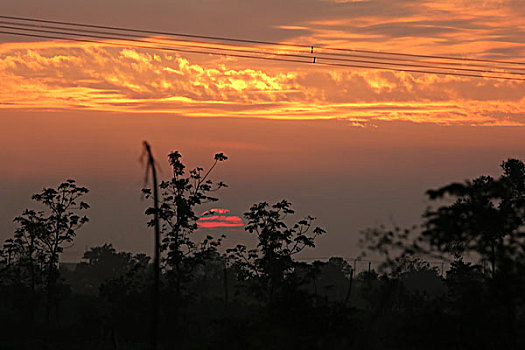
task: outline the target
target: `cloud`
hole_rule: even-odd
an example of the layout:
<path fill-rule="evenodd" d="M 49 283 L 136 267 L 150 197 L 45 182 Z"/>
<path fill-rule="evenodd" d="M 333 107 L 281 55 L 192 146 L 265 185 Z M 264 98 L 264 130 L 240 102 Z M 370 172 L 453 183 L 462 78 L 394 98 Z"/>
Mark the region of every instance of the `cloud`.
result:
<path fill-rule="evenodd" d="M 440 124 L 491 125 L 511 124 L 521 125 L 525 124 L 524 82 L 494 80 L 350 68 L 340 68 L 179 53 L 118 47 L 107 44 L 72 43 L 57 41 L 0 44 L 0 109 L 86 110 L 111 111 L 130 113 L 158 113 L 190 117 L 222 117 L 287 119 L 291 120 L 338 119 L 356 123 L 390 120 Z M 244 36 L 248 38 L 254 27 L 268 35 L 267 39 L 302 44 L 315 44 L 317 50 L 326 46 L 346 48 L 499 59 L 511 59 L 525 55 L 525 11 L 518 1 L 417 1 L 411 0 L 391 1 L 383 0 L 349 1 L 291 0 L 280 6 L 281 11 L 270 16 L 269 8 L 278 3 L 270 0 L 268 7 L 256 5 L 241 8 L 236 1 L 221 2 L 220 13 L 229 18 L 234 7 Z M 198 13 L 199 5 L 184 4 L 187 13 Z M 251 11 L 259 14 L 251 17 L 252 27 L 243 18 Z M 204 12 L 199 19 L 207 26 L 208 13 Z M 219 6 L 212 1 L 207 1 L 211 9 Z M 228 27 L 221 27 L 221 33 L 228 33 Z M 163 21 L 163 14 L 158 14 L 158 21 Z"/>
<path fill-rule="evenodd" d="M 51 43 L 47 46 L 37 42 L 33 48 L 29 42 L 22 48 L 18 44 L 10 49 L 3 46 L 0 50 L 0 72 L 4 78 L 0 82 L 0 108 L 117 111 L 131 113 L 163 113 L 194 117 L 220 116 L 246 118 L 299 119 L 345 119 L 353 122 L 363 120 L 406 120 L 416 122 L 477 124 L 511 119 L 513 123 L 520 124 L 524 122 L 523 82 L 518 82 L 451 77 L 367 70 L 326 69 L 322 67 L 306 66 L 285 69 L 275 64 L 238 60 L 176 55 L 139 49 L 118 48 L 99 45 L 74 45 Z M 495 110 L 509 113 L 496 115 Z"/>

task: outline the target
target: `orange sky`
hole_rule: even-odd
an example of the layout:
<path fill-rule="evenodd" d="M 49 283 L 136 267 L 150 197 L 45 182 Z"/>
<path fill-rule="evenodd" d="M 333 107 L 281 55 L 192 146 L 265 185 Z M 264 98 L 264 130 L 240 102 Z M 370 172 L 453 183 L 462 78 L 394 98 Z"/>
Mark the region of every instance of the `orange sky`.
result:
<path fill-rule="evenodd" d="M 525 81 L 509 81 L 361 69 L 340 68 L 168 52 L 86 43 L 48 42 L 0 42 L 0 109 L 113 111 L 127 113 L 160 113 L 195 117 L 212 116 L 250 118 L 295 119 L 344 119 L 355 125 L 373 125 L 377 121 L 393 120 L 442 124 L 491 125 L 525 126 Z M 297 15 L 266 23 L 267 34 L 261 28 L 254 38 L 302 44 L 333 47 L 520 61 L 525 53 L 525 13 L 518 1 L 345 1 L 308 1 L 299 6 L 309 16 Z M 218 27 L 206 34 L 219 36 L 227 34 Z M 243 27 L 239 27 L 235 37 L 248 38 Z M 318 13 L 309 13 L 313 5 L 325 10 Z M 174 24 L 167 30 L 188 32 Z M 79 18 L 52 18 L 83 22 L 79 13 Z M 8 40 L 23 41 L 28 38 L 11 36 Z M 253 17 L 254 22 L 269 22 L 263 18 Z M 225 7 L 231 6 L 232 1 L 223 1 Z M 98 24 L 115 24 L 97 20 Z"/>
<path fill-rule="evenodd" d="M 0 192 L 0 240 L 12 233 L 12 218 L 31 205 L 29 196 L 44 186 L 54 186 L 69 176 L 90 188 L 91 221 L 68 254 L 69 259 L 78 258 L 85 246 L 112 241 L 118 249 L 141 251 L 150 249 L 150 237 L 142 215 L 145 204 L 139 200 L 144 170 L 138 161 L 142 140 L 149 140 L 161 163 L 170 150 L 179 149 L 190 166 L 206 166 L 215 152 L 223 152 L 231 158 L 217 171 L 218 178 L 231 185 L 220 194 L 216 208 L 230 208 L 232 216 L 241 216 L 255 201 L 290 199 L 301 215 L 313 214 L 329 232 L 320 242 L 317 255 L 354 254 L 359 230 L 381 223 L 415 223 L 428 203 L 423 196 L 425 189 L 483 174 L 497 175 L 499 162 L 509 157 L 525 158 L 525 82 L 360 69 L 338 68 L 158 51 L 105 45 L 56 41 L 34 41 L 0 34 Z M 300 0 L 247 2 L 238 0 L 166 1 L 125 0 L 78 2 L 62 0 L 21 0 L 2 5 L 2 14 L 168 31 L 346 48 L 522 61 L 525 54 L 525 10 L 521 0 L 422 1 L 406 0 Z M 244 233 L 237 228 L 228 242 L 233 243 Z M 165 163 L 162 177 L 168 174 Z"/>

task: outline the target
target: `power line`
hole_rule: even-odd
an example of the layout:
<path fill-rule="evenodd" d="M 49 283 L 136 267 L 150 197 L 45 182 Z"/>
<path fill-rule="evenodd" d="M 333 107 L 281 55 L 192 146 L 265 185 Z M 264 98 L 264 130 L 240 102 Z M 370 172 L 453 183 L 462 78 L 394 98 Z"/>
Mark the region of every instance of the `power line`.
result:
<path fill-rule="evenodd" d="M 144 46 L 121 43 L 112 43 L 103 41 L 84 39 L 62 37 L 47 35 L 33 34 L 12 32 L 0 30 L 0 33 L 5 34 L 21 35 L 22 36 L 42 38 L 53 39 L 68 40 L 72 41 L 94 43 L 98 44 L 118 46 L 125 47 L 142 48 L 147 49 L 156 49 L 166 51 L 170 51 L 190 53 L 216 55 L 233 57 L 258 59 L 280 61 L 296 63 L 312 63 L 307 61 L 293 60 L 281 59 L 273 57 L 252 56 L 246 55 L 229 54 L 225 53 L 211 52 L 192 50 L 151 46 Z"/>
<path fill-rule="evenodd" d="M 159 50 L 166 51 L 182 52 L 186 53 L 215 55 L 229 57 L 245 58 L 271 61 L 275 61 L 297 63 L 313 64 L 337 67 L 354 68 L 362 68 L 415 73 L 444 75 L 468 77 L 483 78 L 498 79 L 520 81 L 525 81 L 525 78 L 520 78 L 500 76 L 487 76 L 463 73 L 445 72 L 422 70 L 407 69 L 386 67 L 370 65 L 343 64 L 324 62 L 318 62 L 306 61 L 295 59 L 287 59 L 276 57 L 270 57 L 225 53 L 204 51 L 183 49 L 152 46 L 138 45 L 102 41 L 98 40 L 83 39 L 36 34 L 23 33 L 0 30 L 0 33 L 40 38 L 67 40 L 117 46 Z"/>
<path fill-rule="evenodd" d="M 32 29 L 9 26 L 0 26 L 2 28 L 25 31 L 31 33 L 24 33 L 8 31 L 0 31 L 0 33 L 52 39 L 68 40 L 119 46 L 151 49 L 191 53 L 216 55 L 243 58 L 259 59 L 286 62 L 301 63 L 313 63 L 321 65 L 337 67 L 362 68 L 409 72 L 415 73 L 449 75 L 469 77 L 498 79 L 523 81 L 525 79 L 514 77 L 512 75 L 522 75 L 525 73 L 509 72 L 499 72 L 450 67 L 400 64 L 388 62 L 367 61 L 365 60 L 338 59 L 313 56 L 313 62 L 309 56 L 272 52 L 264 52 L 252 50 L 244 50 L 207 46 L 182 44 L 177 43 L 178 46 L 198 48 L 201 49 L 225 51 L 230 53 L 183 49 L 174 47 L 165 47 L 119 43 L 110 43 L 106 41 L 94 40 L 92 38 L 108 40 L 122 40 L 148 44 L 160 44 L 165 45 L 165 43 L 131 38 L 131 39 L 90 34 L 81 34 L 72 32 L 56 31 L 52 31 L 40 29 Z M 83 39 L 59 36 L 55 35 L 43 35 L 34 33 L 47 33 L 71 36 L 80 36 L 89 38 L 90 39 Z M 501 75 L 483 75 L 462 73 L 454 72 L 457 70 Z M 339 61 L 336 63 L 319 61 L 319 59 L 326 60 L 334 60 Z M 425 68 L 428 70 L 418 69 L 407 69 L 403 67 L 414 67 Z M 363 64 L 350 64 L 345 62 L 355 62 Z M 131 35 L 119 33 L 118 35 L 130 36 Z M 503 76 L 500 74 L 511 75 L 511 76 Z M 111 32 L 106 34 L 113 35 Z M 396 67 L 391 66 L 399 66 L 402 68 Z"/>
<path fill-rule="evenodd" d="M 394 61 L 407 62 L 423 63 L 432 64 L 437 64 L 450 66 L 471 67 L 475 67 L 492 69 L 511 70 L 525 71 L 525 68 L 506 66 L 498 66 L 492 65 L 471 63 L 465 62 L 458 63 L 452 62 L 447 62 L 433 61 L 417 59 L 404 58 L 394 57 L 385 57 L 365 55 L 354 54 L 336 53 L 322 53 L 322 55 L 336 56 L 341 57 L 351 57 L 368 58 L 373 59 Z"/>
<path fill-rule="evenodd" d="M 402 56 L 448 60 L 469 61 L 492 63 L 498 63 L 516 65 L 525 65 L 525 62 L 506 61 L 502 60 L 484 59 L 434 55 L 410 54 L 386 51 L 379 51 L 355 49 L 328 47 L 301 44 L 273 42 L 269 41 L 253 40 L 226 37 L 198 35 L 182 33 L 138 29 L 122 27 L 97 25 L 71 22 L 46 20 L 33 18 L 24 17 L 6 16 L 0 15 L 0 18 L 24 21 L 65 25 L 70 26 L 96 28 L 101 29 L 124 31 L 146 34 L 151 34 L 202 39 L 233 42 L 238 42 L 276 46 L 297 47 L 311 49 L 331 50 L 335 51 L 368 53 L 372 54 Z"/>
<path fill-rule="evenodd" d="M 339 64 L 320 62 L 315 64 L 317 64 L 337 67 L 370 68 L 381 69 L 379 70 L 399 71 L 417 73 L 428 74 L 447 75 L 452 76 L 473 77 L 477 78 L 498 79 L 520 81 L 525 81 L 525 78 L 519 78 L 499 76 L 486 76 L 473 74 L 461 73 L 443 72 L 439 72 L 420 70 L 398 69 L 394 68 L 372 67 L 361 66 L 357 66 L 348 64 Z"/>
<path fill-rule="evenodd" d="M 345 58 L 335 58 L 320 56 L 308 56 L 296 54 L 292 54 L 271 52 L 263 52 L 251 49 L 247 50 L 200 45 L 175 43 L 177 46 L 190 47 L 194 48 L 220 50 L 230 52 L 236 52 L 254 54 L 258 54 L 273 55 L 296 58 L 301 58 L 310 60 L 314 57 L 318 60 L 320 59 L 329 61 L 342 62 L 351 62 L 369 64 L 376 64 L 400 67 L 407 67 L 433 69 L 439 69 L 447 71 L 456 71 L 497 74 L 525 75 L 525 72 L 499 72 L 468 68 L 440 66 L 438 65 L 407 64 L 391 62 L 385 62 Z M 116 35 L 113 33 L 98 31 L 74 29 L 82 33 L 78 33 L 67 31 L 60 31 L 40 29 L 33 29 L 22 27 L 18 24 L 10 22 L 0 21 L 0 24 L 13 24 L 17 26 L 7 25 L 0 25 L 0 28 L 19 30 L 40 33 L 47 33 L 63 35 L 78 36 L 101 39 L 118 40 L 124 40 L 141 43 L 165 45 L 170 43 L 149 40 L 136 39 L 137 37 L 131 34 L 123 33 L 116 36 L 106 36 L 108 35 Z M 27 25 L 30 27 L 57 29 L 66 29 L 64 28 L 51 26 Z M 124 39 L 118 36 L 132 37 Z M 98 34 L 81 34 L 84 33 L 94 33 Z M 424 64 L 429 62 L 420 62 Z"/>
<path fill-rule="evenodd" d="M 432 64 L 440 65 L 438 69 L 450 69 L 481 72 L 487 72 L 480 70 L 470 70 L 463 67 L 473 67 L 505 70 L 509 71 L 512 70 L 525 71 L 525 68 L 520 68 L 508 66 L 498 66 L 482 64 L 462 63 L 458 67 L 458 63 L 433 61 L 406 58 L 392 57 L 385 57 L 365 55 L 334 53 L 320 53 L 316 52 L 314 56 L 318 59 L 323 59 L 339 61 L 343 61 L 366 62 L 361 60 L 355 60 L 347 58 L 363 58 L 375 60 L 381 60 L 372 63 L 383 64 L 392 64 L 392 65 L 435 68 L 427 65 Z M 157 42 L 150 39 L 145 40 L 135 39 L 142 37 L 135 34 L 123 33 L 116 33 L 105 31 L 54 26 L 38 24 L 33 24 L 5 21 L 0 21 L 0 24 L 22 26 L 22 29 L 18 27 L 2 26 L 6 28 L 25 30 L 28 29 L 23 27 L 40 28 L 64 30 L 68 31 L 66 35 L 73 35 L 74 32 L 122 36 L 134 38 L 128 40 L 152 43 L 167 44 L 164 42 Z M 176 39 L 176 43 L 180 46 L 196 47 L 227 50 L 228 51 L 247 52 L 255 50 L 263 50 L 267 53 L 272 53 L 269 48 L 257 47 L 253 47 L 235 44 L 228 44 L 228 48 L 220 47 L 209 47 L 210 41 L 204 41 L 181 39 Z M 410 62 L 419 63 L 420 65 L 400 64 L 380 61 L 389 61 Z M 299 53 L 303 58 L 305 54 L 304 50 L 298 50 L 286 49 L 287 52 Z M 179 44 L 183 42 L 202 44 L 209 44 L 203 47 L 197 45 L 185 44 Z M 314 57 L 313 48 L 308 53 L 310 59 Z M 346 57 L 345 60 L 325 56 Z M 510 74 L 523 74 L 515 72 L 507 72 Z M 230 49 L 231 46 L 243 49 Z M 457 66 L 455 67 L 447 67 L 449 66 Z M 495 73 L 491 70 L 490 73 Z"/>
<path fill-rule="evenodd" d="M 383 51 L 362 50 L 354 49 L 332 48 L 325 48 L 329 50 L 341 51 L 354 52 L 371 53 L 392 55 L 399 56 L 406 56 L 413 57 L 428 58 L 448 60 L 469 61 L 479 62 L 496 63 L 518 65 L 525 65 L 525 62 L 507 61 L 500 60 L 482 59 L 469 58 L 446 56 L 432 55 L 412 54 Z"/>
<path fill-rule="evenodd" d="M 81 42 L 95 43 L 99 44 L 126 47 L 132 47 L 137 48 L 179 52 L 198 54 L 205 54 L 231 57 L 255 59 L 284 62 L 314 64 L 338 67 L 373 69 L 395 71 L 409 72 L 413 73 L 432 74 L 457 76 L 481 78 L 500 79 L 506 80 L 525 81 L 525 78 L 520 78 L 500 76 L 486 76 L 473 74 L 446 72 L 407 69 L 368 65 L 343 64 L 324 62 L 318 62 L 306 61 L 295 59 L 286 59 L 275 57 L 270 57 L 214 52 L 193 50 L 153 46 L 137 45 L 96 40 L 63 37 L 47 35 L 23 33 L 0 30 L 0 33 L 40 38 L 67 40 Z"/>
<path fill-rule="evenodd" d="M 285 45 L 287 44 L 264 41 L 230 38 L 224 37 L 208 36 L 189 34 L 168 32 L 137 29 L 121 27 L 107 26 L 88 24 L 77 23 L 46 20 L 31 18 L 8 16 L 0 16 L 0 18 L 28 21 L 44 23 L 57 24 L 72 26 L 77 26 L 93 28 L 126 31 L 145 34 L 150 34 L 174 36 L 203 39 L 224 41 L 241 42 L 253 44 L 276 45 Z M 310 48 L 310 45 L 301 45 L 289 44 L 292 46 L 299 47 Z"/>

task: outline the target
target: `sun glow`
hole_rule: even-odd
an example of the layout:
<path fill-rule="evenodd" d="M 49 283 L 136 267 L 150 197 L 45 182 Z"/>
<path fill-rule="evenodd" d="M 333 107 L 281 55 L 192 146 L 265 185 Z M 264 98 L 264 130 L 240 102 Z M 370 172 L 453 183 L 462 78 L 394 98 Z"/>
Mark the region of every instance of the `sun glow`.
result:
<path fill-rule="evenodd" d="M 242 227 L 243 225 L 242 219 L 238 216 L 230 215 L 230 210 L 221 208 L 218 208 L 203 212 L 197 221 L 198 228 L 221 228 Z"/>

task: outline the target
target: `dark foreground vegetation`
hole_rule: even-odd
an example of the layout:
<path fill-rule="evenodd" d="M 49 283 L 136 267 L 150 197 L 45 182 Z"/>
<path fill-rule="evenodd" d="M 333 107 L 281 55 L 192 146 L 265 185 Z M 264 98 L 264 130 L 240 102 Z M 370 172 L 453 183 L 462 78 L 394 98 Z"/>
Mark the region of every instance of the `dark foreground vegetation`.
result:
<path fill-rule="evenodd" d="M 152 259 L 146 255 L 118 252 L 109 244 L 87 249 L 81 263 L 71 266 L 60 262 L 60 254 L 88 219 L 84 214 L 90 206 L 82 200 L 88 190 L 69 180 L 55 188 L 46 188 L 32 198 L 41 205 L 39 210 L 27 210 L 14 219 L 19 226 L 0 252 L 0 349 L 211 349 L 521 349 L 525 348 L 525 167 L 522 161 L 511 159 L 502 163 L 502 176 L 495 178 L 485 176 L 426 192 L 436 205 L 423 213 L 423 225 L 407 229 L 379 227 L 362 232 L 363 253 L 383 261 L 381 265 L 357 274 L 351 263 L 335 256 L 324 262 L 301 263 L 294 256 L 305 249 L 313 249 L 317 237 L 326 232 L 313 225 L 315 218 L 294 219 L 294 211 L 287 201 L 254 204 L 244 215 L 245 229 L 259 239 L 256 247 L 221 247 L 221 237 L 209 237 L 200 243 L 191 239 L 198 219 L 195 212 L 200 205 L 216 200 L 211 194 L 226 185 L 209 179 L 215 166 L 228 158 L 218 153 L 210 170 L 186 170 L 179 153 L 173 152 L 168 157 L 173 173 L 172 178 L 142 192 L 153 203 L 146 213 L 151 227 L 159 234 L 158 253 Z M 426 262 L 437 258 L 447 262 L 447 272 Z M 152 153 L 147 161 L 157 182 Z"/>

